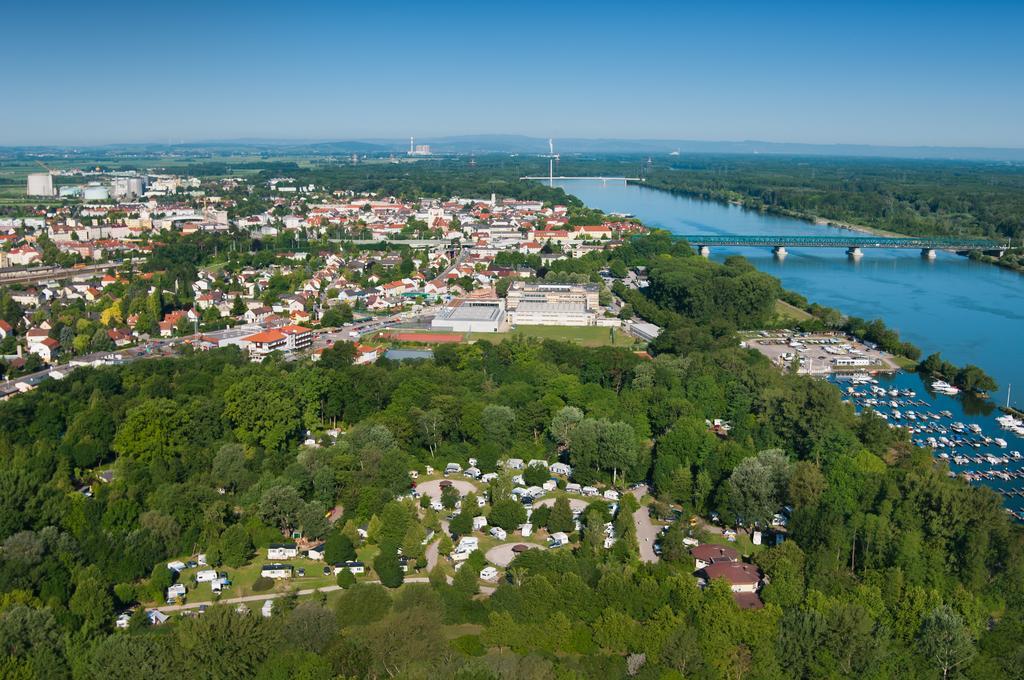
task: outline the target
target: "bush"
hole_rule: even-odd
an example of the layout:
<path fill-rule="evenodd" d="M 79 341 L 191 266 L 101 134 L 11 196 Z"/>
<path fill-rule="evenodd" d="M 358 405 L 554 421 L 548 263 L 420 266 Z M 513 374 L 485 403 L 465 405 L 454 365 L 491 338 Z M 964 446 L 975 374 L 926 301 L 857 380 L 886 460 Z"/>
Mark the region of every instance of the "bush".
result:
<path fill-rule="evenodd" d="M 479 635 L 465 635 L 454 639 L 450 641 L 451 646 L 458 651 L 466 655 L 475 657 L 482 656 L 486 653 L 486 649 L 481 642 Z"/>
<path fill-rule="evenodd" d="M 349 588 L 356 583 L 355 576 L 347 569 L 342 569 L 337 576 L 337 585 L 345 589 Z"/>
<path fill-rule="evenodd" d="M 549 471 L 546 467 L 538 465 L 529 465 L 523 473 L 523 478 L 527 486 L 542 486 L 550 477 Z"/>
<path fill-rule="evenodd" d="M 270 578 L 261 576 L 253 583 L 252 590 L 255 592 L 263 592 L 271 590 L 274 586 L 274 580 Z"/>

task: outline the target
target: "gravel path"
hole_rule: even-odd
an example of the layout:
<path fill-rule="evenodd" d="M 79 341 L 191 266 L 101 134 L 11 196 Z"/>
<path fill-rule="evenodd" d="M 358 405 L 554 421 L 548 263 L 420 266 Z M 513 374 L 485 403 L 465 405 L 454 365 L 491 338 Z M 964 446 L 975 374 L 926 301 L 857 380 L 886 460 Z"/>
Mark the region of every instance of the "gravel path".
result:
<path fill-rule="evenodd" d="M 655 562 L 659 559 L 654 550 L 654 543 L 658 535 L 658 529 L 651 520 L 648 508 L 643 506 L 633 514 L 639 548 L 640 557 L 643 562 Z M 639 502 L 648 491 L 645 484 L 630 491 Z"/>
<path fill-rule="evenodd" d="M 202 605 L 212 606 L 216 604 L 235 604 L 253 602 L 259 602 L 289 596 L 291 592 L 276 592 L 271 593 L 228 598 L 223 598 L 218 601 L 191 602 L 180 605 L 166 605 L 148 609 L 156 609 L 165 613 L 198 608 Z M 318 592 L 325 593 L 333 592 L 342 589 L 337 585 L 330 585 L 321 587 L 298 590 L 296 594 L 300 596 L 311 595 Z M 405 578 L 404 583 L 428 583 L 429 579 L 425 577 L 414 577 Z M 372 580 L 368 581 L 361 581 L 361 583 L 372 583 L 379 584 L 380 580 Z"/>
<path fill-rule="evenodd" d="M 440 483 L 443 481 L 450 481 L 453 487 L 459 491 L 463 496 L 471 492 L 478 492 L 478 488 L 469 481 L 458 479 L 445 480 L 435 479 L 417 485 L 416 490 L 420 493 L 428 496 L 432 499 L 437 499 L 441 497 L 441 488 Z"/>

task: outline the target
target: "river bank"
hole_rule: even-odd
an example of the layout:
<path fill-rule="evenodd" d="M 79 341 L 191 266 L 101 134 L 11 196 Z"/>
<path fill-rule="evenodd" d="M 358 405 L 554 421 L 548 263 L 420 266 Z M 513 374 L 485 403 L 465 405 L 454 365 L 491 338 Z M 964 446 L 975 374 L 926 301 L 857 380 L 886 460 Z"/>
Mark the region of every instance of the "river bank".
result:
<path fill-rule="evenodd" d="M 898 232 L 856 223 L 834 219 L 815 214 L 767 204 L 760 200 L 728 191 L 731 196 L 726 197 L 699 191 L 693 191 L 682 188 L 663 187 L 644 183 L 633 182 L 632 184 L 657 191 L 698 200 L 733 206 L 759 213 L 798 220 L 813 225 L 833 228 L 887 238 L 913 238 L 921 235 Z M 1024 275 L 1024 255 L 1020 255 L 1022 262 L 1012 259 L 998 258 L 980 253 L 976 253 L 971 256 L 978 261 L 1004 268 Z"/>
<path fill-rule="evenodd" d="M 891 249 L 870 249 L 860 260 L 850 260 L 842 249 L 814 248 L 792 249 L 785 258 L 775 258 L 770 248 L 721 247 L 712 249 L 711 258 L 719 262 L 732 255 L 743 255 L 757 268 L 779 278 L 785 288 L 819 304 L 865 320 L 880 319 L 903 339 L 922 349 L 923 357 L 940 350 L 945 359 L 959 366 L 975 364 L 994 377 L 1001 387 L 990 395 L 996 403 L 1005 403 L 1007 385 L 1024 386 L 1024 362 L 1019 361 L 1020 337 L 1024 337 L 1024 281 L 1017 272 L 941 251 L 933 261 L 915 253 Z M 772 236 L 782 234 L 836 236 L 845 233 L 842 229 L 797 218 L 748 209 L 733 203 L 699 199 L 645 186 L 582 181 L 562 181 L 557 184 L 590 206 L 610 212 L 630 213 L 651 227 L 681 234 Z"/>

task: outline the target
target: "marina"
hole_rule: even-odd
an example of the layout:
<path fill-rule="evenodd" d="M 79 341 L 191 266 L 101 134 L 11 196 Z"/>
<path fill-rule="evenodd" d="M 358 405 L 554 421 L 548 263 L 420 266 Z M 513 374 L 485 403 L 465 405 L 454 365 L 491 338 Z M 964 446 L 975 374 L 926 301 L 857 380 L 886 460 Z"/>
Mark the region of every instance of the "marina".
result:
<path fill-rule="evenodd" d="M 947 384 L 912 373 L 899 372 L 891 375 L 863 373 L 833 376 L 828 379 L 839 387 L 846 401 L 855 406 L 858 412 L 870 409 L 887 421 L 891 427 L 902 427 L 909 431 L 911 441 L 919 447 L 931 450 L 936 462 L 948 466 L 948 474 L 969 483 L 987 486 L 1002 496 L 1008 513 L 1019 521 L 1024 521 L 1024 421 L 1011 415 L 1003 414 L 992 402 L 950 390 Z"/>

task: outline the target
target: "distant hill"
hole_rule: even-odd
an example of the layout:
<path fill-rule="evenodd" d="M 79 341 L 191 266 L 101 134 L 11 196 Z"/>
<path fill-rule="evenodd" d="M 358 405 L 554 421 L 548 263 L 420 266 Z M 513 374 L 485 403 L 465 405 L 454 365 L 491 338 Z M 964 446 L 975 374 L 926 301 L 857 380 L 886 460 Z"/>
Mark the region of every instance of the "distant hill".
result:
<path fill-rule="evenodd" d="M 949 159 L 1006 162 L 1024 162 L 1024 149 L 980 147 L 901 146 L 839 144 L 810 144 L 751 140 L 739 141 L 715 141 L 650 139 L 591 138 L 556 138 L 554 142 L 556 152 L 562 154 L 653 154 L 688 153 L 802 155 L 923 159 Z M 244 138 L 175 144 L 117 144 L 89 147 L 26 146 L 22 147 L 0 147 L 0 153 L 41 153 L 73 150 L 80 153 L 92 150 L 110 153 L 229 153 L 233 151 L 281 154 L 402 154 L 408 150 L 408 138 L 373 138 L 357 140 L 308 140 Z M 482 134 L 438 137 L 416 137 L 416 144 L 428 144 L 435 154 L 506 153 L 541 154 L 548 152 L 548 139 L 523 135 Z"/>

